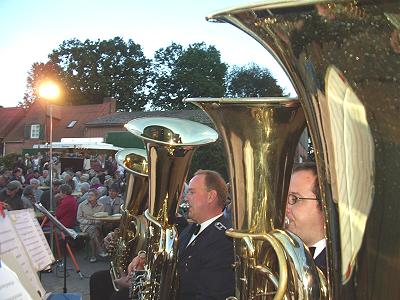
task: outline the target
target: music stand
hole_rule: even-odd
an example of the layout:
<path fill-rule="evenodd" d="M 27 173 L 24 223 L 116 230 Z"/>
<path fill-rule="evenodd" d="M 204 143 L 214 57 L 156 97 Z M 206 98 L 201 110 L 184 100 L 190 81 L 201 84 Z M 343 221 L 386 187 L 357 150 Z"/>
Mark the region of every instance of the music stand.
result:
<path fill-rule="evenodd" d="M 47 216 L 48 220 L 49 220 L 65 235 L 64 242 L 64 282 L 63 293 L 67 293 L 66 280 L 66 270 L 67 250 L 67 242 L 68 238 L 71 238 L 75 240 L 77 238 L 78 234 L 72 229 L 67 228 L 61 223 L 40 203 L 34 203 L 35 207 L 46 216 Z"/>

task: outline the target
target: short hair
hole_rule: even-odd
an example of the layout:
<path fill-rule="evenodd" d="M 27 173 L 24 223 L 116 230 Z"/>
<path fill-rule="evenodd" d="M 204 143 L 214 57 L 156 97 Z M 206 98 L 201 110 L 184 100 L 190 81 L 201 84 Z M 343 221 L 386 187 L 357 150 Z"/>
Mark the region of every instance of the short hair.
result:
<path fill-rule="evenodd" d="M 34 178 L 30 179 L 30 184 L 35 184 L 40 185 L 40 181 L 38 179 Z"/>
<path fill-rule="evenodd" d="M 319 180 L 318 178 L 317 167 L 315 162 L 303 162 L 294 165 L 292 173 L 295 173 L 301 171 L 310 171 L 315 177 L 314 185 L 312 191 L 315 195 L 321 208 L 322 208 L 322 202 L 320 194 Z"/>
<path fill-rule="evenodd" d="M 115 191 L 119 193 L 120 192 L 119 185 L 114 183 L 109 187 L 109 192 L 111 190 Z"/>
<path fill-rule="evenodd" d="M 100 179 L 97 177 L 93 177 L 90 182 L 92 185 L 96 184 L 100 184 Z"/>
<path fill-rule="evenodd" d="M 83 182 L 83 184 L 82 182 L 80 186 L 81 190 L 82 190 L 82 189 L 86 191 L 89 191 L 90 187 L 89 183 L 85 182 Z"/>
<path fill-rule="evenodd" d="M 63 181 L 58 179 L 54 179 L 56 180 L 53 180 L 53 186 L 61 186 L 63 183 Z"/>
<path fill-rule="evenodd" d="M 218 204 L 221 208 L 225 207 L 228 195 L 228 193 L 225 181 L 219 173 L 215 171 L 211 170 L 199 170 L 193 175 L 195 176 L 200 175 L 204 175 L 205 177 L 205 184 L 206 186 L 208 191 L 213 190 L 217 191 Z"/>
<path fill-rule="evenodd" d="M 62 184 L 59 188 L 60 192 L 66 195 L 71 195 L 72 193 L 72 187 L 70 185 L 66 184 Z"/>
<path fill-rule="evenodd" d="M 28 195 L 32 195 L 33 193 L 33 187 L 31 185 L 27 185 L 27 187 L 26 185 L 23 191 L 23 195 L 28 196 Z"/>
<path fill-rule="evenodd" d="M 96 197 L 97 199 L 99 195 L 99 193 L 97 189 L 91 189 L 87 192 L 90 193 L 94 193 Z"/>

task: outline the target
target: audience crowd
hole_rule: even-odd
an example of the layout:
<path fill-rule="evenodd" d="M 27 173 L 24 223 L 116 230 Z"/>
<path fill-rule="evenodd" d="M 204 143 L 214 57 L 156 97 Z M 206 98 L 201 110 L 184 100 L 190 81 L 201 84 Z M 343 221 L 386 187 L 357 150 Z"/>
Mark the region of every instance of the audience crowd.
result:
<path fill-rule="evenodd" d="M 120 214 L 120 210 L 123 203 L 124 177 L 124 169 L 116 164 L 113 154 L 104 159 L 104 154 L 93 157 L 86 156 L 82 164 L 82 168 L 78 170 L 62 166 L 59 156 L 53 156 L 53 173 L 52 198 L 50 194 L 50 178 L 49 159 L 39 153 L 38 155 L 19 157 L 15 163 L 12 170 L 8 170 L 0 165 L 0 202 L 3 202 L 8 210 L 15 210 L 27 208 L 33 208 L 35 203 L 40 203 L 47 209 L 52 211 L 60 222 L 66 227 L 85 232 L 89 235 L 91 250 L 91 262 L 96 262 L 96 255 L 103 256 L 107 255 L 102 245 L 102 241 L 105 234 L 119 224 L 105 223 L 93 219 L 96 213 L 111 215 Z"/>

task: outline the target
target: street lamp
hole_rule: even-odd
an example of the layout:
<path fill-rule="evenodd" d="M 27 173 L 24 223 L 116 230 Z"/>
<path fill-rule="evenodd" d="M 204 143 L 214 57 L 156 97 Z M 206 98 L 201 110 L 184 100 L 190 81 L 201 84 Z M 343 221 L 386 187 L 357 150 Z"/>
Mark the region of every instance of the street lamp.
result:
<path fill-rule="evenodd" d="M 52 114 L 53 108 L 51 102 L 58 98 L 60 94 L 60 89 L 55 83 L 50 81 L 46 81 L 40 85 L 39 89 L 39 93 L 40 97 L 48 101 L 49 105 L 50 128 L 50 155 L 49 165 L 50 169 L 50 211 L 53 211 L 53 156 L 53 149 L 52 145 L 53 139 L 53 119 Z"/>

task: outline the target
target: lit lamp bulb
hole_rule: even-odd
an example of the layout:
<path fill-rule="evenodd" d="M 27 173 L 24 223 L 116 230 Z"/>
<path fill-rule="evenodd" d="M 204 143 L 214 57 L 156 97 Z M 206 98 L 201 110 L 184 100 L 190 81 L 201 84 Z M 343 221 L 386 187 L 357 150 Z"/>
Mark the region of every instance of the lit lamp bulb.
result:
<path fill-rule="evenodd" d="M 40 97 L 44 98 L 48 100 L 52 100 L 57 99 L 60 93 L 59 87 L 54 83 L 50 81 L 49 81 L 40 85 L 39 89 L 39 93 Z"/>

